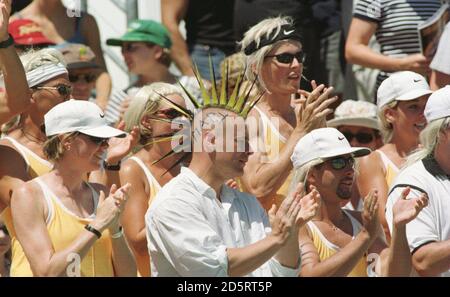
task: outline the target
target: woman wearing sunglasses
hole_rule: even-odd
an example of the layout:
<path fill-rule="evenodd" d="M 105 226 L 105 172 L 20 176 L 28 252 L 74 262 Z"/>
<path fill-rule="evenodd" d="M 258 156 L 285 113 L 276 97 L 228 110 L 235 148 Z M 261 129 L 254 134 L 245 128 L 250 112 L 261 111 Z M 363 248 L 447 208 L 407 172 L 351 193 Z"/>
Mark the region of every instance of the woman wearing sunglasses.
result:
<path fill-rule="evenodd" d="M 67 64 L 67 68 L 69 73 L 69 80 L 73 86 L 73 90 L 72 94 L 75 99 L 80 100 L 88 100 L 97 103 L 102 109 L 106 109 L 106 102 L 100 102 L 92 98 L 92 92 L 95 87 L 95 83 L 100 70 L 100 68 L 95 62 L 95 53 L 87 46 L 82 44 L 66 43 L 56 48 L 62 53 Z"/>
<path fill-rule="evenodd" d="M 349 100 L 344 100 L 336 109 L 334 115 L 334 119 L 328 121 L 327 124 L 329 127 L 333 127 L 340 131 L 346 138 L 352 147 L 367 147 L 373 150 L 375 150 L 382 146 L 382 142 L 378 127 L 377 116 L 377 106 L 369 102 Z M 356 183 L 354 183 L 351 197 L 349 202 L 345 204 L 345 209 L 357 210 L 361 211 L 363 206 L 363 202 L 360 196 Z"/>
<path fill-rule="evenodd" d="M 264 208 L 268 210 L 274 204 L 279 205 L 287 194 L 292 166 L 289 158 L 298 140 L 305 134 L 311 130 L 325 125 L 325 117 L 333 111 L 329 107 L 337 98 L 328 98 L 334 88 L 326 88 L 322 85 L 316 87 L 313 82 L 313 91 L 309 93 L 299 90 L 305 56 L 302 50 L 301 38 L 294 26 L 291 18 L 285 17 L 267 18 L 248 30 L 241 42 L 242 49 L 247 57 L 246 75 L 248 80 L 254 81 L 257 76 L 257 86 L 265 93 L 254 109 L 250 113 L 249 118 L 260 123 L 260 139 L 250 139 L 256 153 L 250 156 L 245 168 L 245 173 L 241 181 L 242 189 L 258 197 Z M 302 99 L 295 99 L 298 95 Z"/>
<path fill-rule="evenodd" d="M 424 116 L 424 109 L 429 96 L 432 92 L 425 78 L 417 73 L 406 71 L 401 71 L 393 74 L 382 82 L 377 92 L 377 100 L 379 125 L 384 145 L 366 157 L 362 158 L 359 163 L 357 181 L 361 197 L 365 197 L 373 188 L 377 189 L 379 194 L 379 216 L 389 244 L 390 235 L 385 217 L 385 207 L 388 193 L 399 170 L 405 163 L 406 157 L 419 146 L 419 135 L 426 125 L 426 120 Z"/>
<path fill-rule="evenodd" d="M 180 172 L 181 164 L 171 167 L 181 156 L 177 154 L 155 163 L 172 151 L 171 141 L 158 141 L 174 132 L 171 122 L 184 116 L 178 109 L 161 99 L 161 94 L 182 107 L 186 106 L 179 88 L 167 83 L 154 83 L 142 88 L 132 101 L 124 116 L 127 132 L 135 126 L 139 126 L 139 143 L 134 149 L 134 153 L 123 165 L 120 171 L 121 184 L 129 183 L 133 185 L 129 192 L 130 198 L 125 209 L 122 221 L 126 237 L 134 253 L 140 276 L 150 276 L 150 270 L 144 218 L 146 212 L 160 188 Z"/>
<path fill-rule="evenodd" d="M 33 179 L 14 190 L 11 201 L 12 215 L 15 233 L 20 245 L 14 245 L 11 272 L 11 276 L 136 276 L 136 268 L 134 259 L 124 237 L 120 224 L 120 217 L 128 197 L 129 183 L 119 188 L 114 185 L 108 190 L 104 185 L 83 181 L 86 174 L 99 168 L 108 147 L 108 139 L 114 137 L 125 137 L 125 132 L 108 126 L 101 109 L 94 103 L 78 100 L 70 100 L 54 106 L 45 116 L 45 132 L 48 139 L 42 147 L 46 157 L 54 163 L 54 167 L 50 172 Z"/>
<path fill-rule="evenodd" d="M 30 97 L 30 104 L 27 110 L 18 116 L 12 119 L 2 127 L 3 137 L 0 141 L 0 169 L 3 173 L 0 178 L 0 212 L 8 206 L 12 189 L 22 182 L 49 172 L 54 167 L 47 159 L 43 151 L 43 145 L 46 139 L 43 129 L 44 115 L 54 106 L 69 99 L 71 95 L 71 87 L 62 55 L 56 49 L 44 49 L 39 51 L 26 54 L 21 57 L 28 85 L 26 90 Z"/>

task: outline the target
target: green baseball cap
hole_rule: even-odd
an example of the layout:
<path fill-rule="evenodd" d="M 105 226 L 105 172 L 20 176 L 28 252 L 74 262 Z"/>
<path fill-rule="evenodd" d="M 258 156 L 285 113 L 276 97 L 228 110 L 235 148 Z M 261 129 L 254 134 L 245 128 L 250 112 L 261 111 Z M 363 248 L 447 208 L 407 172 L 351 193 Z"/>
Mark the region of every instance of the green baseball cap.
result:
<path fill-rule="evenodd" d="M 169 34 L 168 30 L 161 23 L 150 20 L 132 20 L 129 25 L 127 31 L 123 36 L 119 38 L 115 38 L 107 39 L 106 44 L 113 46 L 121 46 L 125 42 L 147 42 L 155 44 L 160 46 L 164 48 L 170 48 L 172 44 Z"/>

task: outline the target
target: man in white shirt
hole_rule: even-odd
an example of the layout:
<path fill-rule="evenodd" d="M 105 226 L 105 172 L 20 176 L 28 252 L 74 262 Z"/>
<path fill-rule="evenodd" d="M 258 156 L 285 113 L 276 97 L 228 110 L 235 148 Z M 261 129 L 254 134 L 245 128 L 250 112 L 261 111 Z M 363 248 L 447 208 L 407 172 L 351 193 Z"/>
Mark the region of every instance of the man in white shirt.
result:
<path fill-rule="evenodd" d="M 406 231 L 409 247 L 412 254 L 412 263 L 417 272 L 423 276 L 450 276 L 450 154 L 450 85 L 435 92 L 429 97 L 424 113 L 428 123 L 427 127 L 422 131 L 420 137 L 422 148 L 408 158 L 407 166 L 396 178 L 389 195 L 386 206 L 386 218 L 392 231 L 392 208 L 402 191 L 406 188 L 410 188 L 408 199 L 414 198 L 426 194 L 429 200 L 428 205 L 419 213 L 417 217 L 406 225 Z"/>
<path fill-rule="evenodd" d="M 182 168 L 181 173 L 162 188 L 145 216 L 148 245 L 151 261 L 152 276 L 298 276 L 300 264 L 299 246 L 297 240 L 298 231 L 315 213 L 318 207 L 319 194 L 316 190 L 303 197 L 300 184 L 297 192 L 284 200 L 279 209 L 272 208 L 268 217 L 256 198 L 248 194 L 237 191 L 224 185 L 228 179 L 241 176 L 249 155 L 248 135 L 242 117 L 231 111 L 219 108 L 207 108 L 197 115 L 201 121 L 201 128 L 194 130 L 194 150 L 189 168 Z M 229 137 L 231 130 L 233 135 Z"/>

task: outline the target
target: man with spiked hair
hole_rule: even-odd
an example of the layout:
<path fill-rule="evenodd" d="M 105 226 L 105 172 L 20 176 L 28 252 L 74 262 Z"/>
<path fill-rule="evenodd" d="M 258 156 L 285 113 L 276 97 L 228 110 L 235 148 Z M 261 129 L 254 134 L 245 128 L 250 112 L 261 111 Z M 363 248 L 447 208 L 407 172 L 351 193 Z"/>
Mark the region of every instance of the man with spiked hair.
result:
<path fill-rule="evenodd" d="M 151 261 L 152 276 L 298 276 L 300 264 L 300 257 L 297 239 L 298 230 L 314 215 L 320 198 L 316 190 L 305 196 L 302 191 L 296 192 L 285 200 L 276 212 L 275 207 L 267 215 L 255 197 L 238 191 L 224 185 L 226 180 L 243 175 L 243 169 L 250 154 L 247 128 L 244 119 L 259 98 L 250 96 L 250 90 L 239 91 L 239 83 L 229 97 L 224 83 L 219 95 L 214 81 L 210 96 L 201 84 L 204 105 L 201 106 L 193 100 L 199 111 L 195 116 L 185 113 L 193 123 L 191 130 L 193 135 L 192 158 L 189 167 L 183 167 L 180 174 L 174 178 L 161 189 L 145 216 L 148 245 Z"/>

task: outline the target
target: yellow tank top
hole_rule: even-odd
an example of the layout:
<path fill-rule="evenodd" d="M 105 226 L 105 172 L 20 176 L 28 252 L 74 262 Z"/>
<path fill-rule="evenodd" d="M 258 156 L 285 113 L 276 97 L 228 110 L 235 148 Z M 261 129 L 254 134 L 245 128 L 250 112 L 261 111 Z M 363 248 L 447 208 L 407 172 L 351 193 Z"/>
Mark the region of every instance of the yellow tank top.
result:
<path fill-rule="evenodd" d="M 27 165 L 27 172 L 31 178 L 35 178 L 39 176 L 43 175 L 51 171 L 53 167 L 52 163 L 48 161 L 43 159 L 36 154 L 25 146 L 21 144 L 16 140 L 7 136 L 3 138 L 11 142 L 15 148 L 21 155 Z M 13 253 L 16 246 L 20 246 L 16 238 L 16 236 L 12 221 L 11 210 L 9 206 L 4 209 L 1 215 L 4 221 L 10 235 L 11 239 L 12 246 L 11 246 Z"/>
<path fill-rule="evenodd" d="M 49 172 L 53 169 L 53 164 L 50 162 L 40 157 L 35 153 L 31 150 L 25 146 L 21 144 L 16 140 L 7 136 L 2 139 L 6 139 L 10 141 L 16 149 L 21 155 L 25 161 L 27 165 L 27 171 L 32 178 L 37 177 Z"/>
<path fill-rule="evenodd" d="M 161 187 L 157 180 L 154 177 L 148 168 L 143 162 L 142 160 L 135 156 L 130 157 L 130 159 L 136 162 L 143 171 L 147 179 L 150 189 L 150 193 L 148 203 L 149 208 Z M 149 255 L 143 255 L 136 253 L 134 253 L 138 270 L 138 276 L 150 276 L 150 260 Z"/>
<path fill-rule="evenodd" d="M 259 112 L 263 130 L 264 140 L 263 144 L 265 151 L 262 155 L 262 162 L 276 162 L 278 158 L 280 152 L 283 148 L 285 146 L 286 140 L 280 133 L 275 126 L 270 120 L 265 113 L 255 106 L 255 110 Z M 278 208 L 284 199 L 288 194 L 291 181 L 292 177 L 292 170 L 284 182 L 278 189 L 275 194 L 270 197 L 265 198 L 264 201 L 260 201 L 263 207 L 267 210 L 271 209 L 272 204 L 276 204 Z M 248 192 L 243 183 L 238 179 L 238 183 L 240 190 L 244 192 Z"/>
<path fill-rule="evenodd" d="M 377 150 L 381 158 L 384 165 L 385 171 L 385 179 L 389 189 L 390 189 L 397 175 L 398 175 L 399 169 L 388 157 L 385 153 L 380 150 Z"/>
<path fill-rule="evenodd" d="M 313 243 L 316 248 L 321 262 L 338 252 L 341 248 L 328 241 L 316 225 L 310 220 L 307 224 L 309 230 L 312 236 Z M 365 257 L 362 257 L 357 264 L 353 269 L 347 276 L 350 277 L 367 277 L 367 261 Z M 353 238 L 359 233 L 361 225 L 357 220 L 344 210 L 344 212 L 349 218 L 352 224 L 353 234 Z"/>
<path fill-rule="evenodd" d="M 92 221 L 94 214 L 87 218 L 81 218 L 71 213 L 53 193 L 44 182 L 37 178 L 35 180 L 40 186 L 44 194 L 45 201 L 48 208 L 48 215 L 46 221 L 48 233 L 53 245 L 55 252 L 61 251 L 69 246 L 79 235 L 84 230 L 84 226 Z M 89 277 L 98 276 L 114 276 L 114 272 L 112 260 L 112 249 L 109 231 L 104 230 L 100 239 L 96 240 L 93 246 L 89 250 L 85 257 L 81 260 L 81 264 L 79 268 L 80 276 L 85 276 Z M 12 244 L 12 255 L 11 276 L 33 276 L 29 263 L 19 242 L 16 239 Z M 93 196 L 95 208 L 97 207 L 98 199 L 98 195 L 92 187 Z M 74 272 L 79 269 L 73 269 Z"/>

